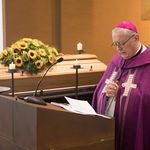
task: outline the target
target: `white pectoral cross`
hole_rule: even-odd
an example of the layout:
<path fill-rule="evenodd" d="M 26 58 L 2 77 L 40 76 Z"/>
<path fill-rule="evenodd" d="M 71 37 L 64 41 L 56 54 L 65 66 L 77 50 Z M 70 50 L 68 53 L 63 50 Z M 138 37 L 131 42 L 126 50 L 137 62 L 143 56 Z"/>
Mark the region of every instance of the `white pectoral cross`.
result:
<path fill-rule="evenodd" d="M 105 80 L 105 85 L 102 91 L 103 94 L 105 91 L 106 86 L 114 81 L 115 77 L 116 77 L 117 73 L 115 70 L 111 75 L 110 78 Z"/>
<path fill-rule="evenodd" d="M 134 74 L 130 74 L 128 77 L 127 82 L 122 83 L 122 87 L 125 87 L 124 94 L 123 92 L 123 96 L 128 96 L 129 90 L 132 88 L 136 88 L 137 86 L 137 84 L 133 84 L 133 82 Z"/>

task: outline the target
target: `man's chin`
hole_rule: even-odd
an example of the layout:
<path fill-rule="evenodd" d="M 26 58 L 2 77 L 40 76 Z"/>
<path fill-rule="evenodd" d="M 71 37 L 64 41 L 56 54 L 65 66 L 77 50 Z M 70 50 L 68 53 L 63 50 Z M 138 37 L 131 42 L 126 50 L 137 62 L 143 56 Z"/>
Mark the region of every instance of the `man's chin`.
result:
<path fill-rule="evenodd" d="M 129 59 L 127 55 L 120 54 L 122 55 L 120 56 L 124 59 Z"/>

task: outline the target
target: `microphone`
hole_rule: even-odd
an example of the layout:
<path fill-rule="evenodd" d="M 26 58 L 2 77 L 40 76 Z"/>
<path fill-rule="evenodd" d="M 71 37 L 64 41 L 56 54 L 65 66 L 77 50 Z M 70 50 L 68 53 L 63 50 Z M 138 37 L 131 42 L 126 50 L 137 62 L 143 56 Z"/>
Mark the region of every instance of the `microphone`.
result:
<path fill-rule="evenodd" d="M 33 92 L 33 96 L 27 96 L 22 99 L 26 101 L 26 102 L 38 104 L 43 105 L 47 105 L 45 101 L 42 99 L 38 97 L 37 96 L 37 92 L 39 87 L 43 80 L 50 68 L 57 64 L 58 63 L 62 62 L 63 60 L 63 58 L 61 57 L 59 58 L 55 61 L 55 62 L 50 65 L 44 74 L 38 82 L 34 93 Z"/>

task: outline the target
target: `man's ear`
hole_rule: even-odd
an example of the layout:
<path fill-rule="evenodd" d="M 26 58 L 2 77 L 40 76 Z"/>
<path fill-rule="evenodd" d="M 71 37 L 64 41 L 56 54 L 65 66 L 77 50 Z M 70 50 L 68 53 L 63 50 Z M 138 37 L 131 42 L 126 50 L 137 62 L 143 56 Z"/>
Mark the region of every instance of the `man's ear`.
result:
<path fill-rule="evenodd" d="M 138 42 L 139 40 L 139 35 L 137 34 L 136 33 L 135 38 Z"/>

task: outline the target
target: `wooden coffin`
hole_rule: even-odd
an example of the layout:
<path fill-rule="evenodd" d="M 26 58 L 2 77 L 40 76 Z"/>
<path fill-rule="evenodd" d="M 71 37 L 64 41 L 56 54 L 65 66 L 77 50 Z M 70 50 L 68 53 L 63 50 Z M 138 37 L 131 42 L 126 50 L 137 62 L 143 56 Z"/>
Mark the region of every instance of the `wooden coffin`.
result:
<path fill-rule="evenodd" d="M 76 70 L 71 67 L 73 67 L 73 63 L 77 58 L 79 61 L 79 65 L 80 63 L 81 67 L 78 71 L 79 73 L 79 86 L 83 86 L 96 85 L 103 74 L 106 68 L 105 64 L 98 60 L 96 56 L 91 54 L 79 54 L 77 55 L 65 55 L 63 56 L 64 60 L 60 63 L 57 64 L 50 69 L 39 88 L 40 89 L 46 90 L 51 89 L 74 87 L 76 82 L 76 75 L 75 77 Z M 19 71 L 14 74 L 15 82 L 14 80 L 15 88 L 15 92 L 16 94 L 22 92 L 33 92 L 35 89 L 38 82 L 44 73 L 44 71 L 41 73 L 34 75 L 29 75 L 25 73 L 22 76 L 20 71 L 18 70 Z M 12 74 L 8 73 L 8 68 L 1 65 L 0 68 L 0 86 L 4 86 L 11 87 L 11 75 Z"/>

